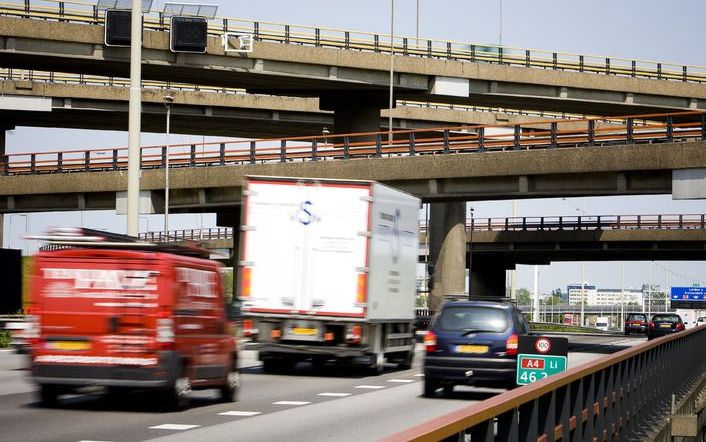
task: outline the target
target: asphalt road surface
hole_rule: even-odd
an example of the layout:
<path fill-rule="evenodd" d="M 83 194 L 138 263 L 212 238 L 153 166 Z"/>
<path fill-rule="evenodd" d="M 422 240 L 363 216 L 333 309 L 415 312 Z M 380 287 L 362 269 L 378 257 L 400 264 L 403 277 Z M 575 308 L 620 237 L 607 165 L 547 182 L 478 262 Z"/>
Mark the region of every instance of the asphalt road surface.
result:
<path fill-rule="evenodd" d="M 237 403 L 217 403 L 215 391 L 193 392 L 192 408 L 181 412 L 162 412 L 160 404 L 144 393 L 133 393 L 119 398 L 94 392 L 63 397 L 55 408 L 42 408 L 37 401 L 35 387 L 29 380 L 25 369 L 27 357 L 0 350 L 0 439 L 10 441 L 131 441 L 154 440 L 177 441 L 262 441 L 279 440 L 312 442 L 321 440 L 354 441 L 375 440 L 411 426 L 473 404 L 506 390 L 457 386 L 453 393 L 433 399 L 422 398 L 420 366 L 423 357 L 421 344 L 412 370 L 400 370 L 389 364 L 382 376 L 366 376 L 354 370 L 319 368 L 301 362 L 292 373 L 277 375 L 263 373 L 254 351 L 245 351 L 242 360 L 242 386 Z M 570 336 L 569 368 L 642 342 L 644 338 L 613 336 Z"/>

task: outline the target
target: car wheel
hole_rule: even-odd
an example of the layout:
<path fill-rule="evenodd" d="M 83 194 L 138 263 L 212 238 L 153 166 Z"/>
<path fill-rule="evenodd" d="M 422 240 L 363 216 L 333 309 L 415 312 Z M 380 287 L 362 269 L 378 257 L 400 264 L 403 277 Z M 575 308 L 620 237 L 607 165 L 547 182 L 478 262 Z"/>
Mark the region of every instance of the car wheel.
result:
<path fill-rule="evenodd" d="M 423 396 L 429 398 L 436 397 L 437 393 L 436 392 L 440 385 L 438 380 L 431 378 L 426 378 L 425 376 L 424 383 L 424 387 Z"/>
<path fill-rule="evenodd" d="M 219 388 L 220 398 L 222 402 L 235 402 L 237 399 L 237 394 L 240 387 L 240 374 L 238 368 L 232 367 L 225 380 L 225 384 Z"/>
<path fill-rule="evenodd" d="M 452 384 L 445 384 L 443 387 L 443 392 L 445 395 L 449 395 L 453 393 L 454 385 Z"/>
<path fill-rule="evenodd" d="M 267 373 L 285 373 L 292 370 L 294 366 L 294 362 L 287 359 L 279 358 L 270 358 L 262 361 L 263 363 L 263 370 Z"/>
<path fill-rule="evenodd" d="M 58 402 L 58 397 L 60 393 L 59 388 L 55 385 L 42 384 L 39 388 L 39 398 L 42 406 L 55 406 Z"/>

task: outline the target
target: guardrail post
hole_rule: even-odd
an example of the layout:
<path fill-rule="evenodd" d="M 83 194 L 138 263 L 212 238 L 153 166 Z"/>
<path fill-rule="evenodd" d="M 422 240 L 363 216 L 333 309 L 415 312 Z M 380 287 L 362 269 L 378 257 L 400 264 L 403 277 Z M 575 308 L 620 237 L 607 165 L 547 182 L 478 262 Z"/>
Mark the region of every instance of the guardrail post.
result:
<path fill-rule="evenodd" d="M 473 43 L 471 46 L 471 56 L 470 60 L 471 62 L 475 62 L 476 54 L 476 47 Z"/>
<path fill-rule="evenodd" d="M 662 78 L 662 65 L 661 63 L 657 63 L 657 78 L 660 79 Z"/>
<path fill-rule="evenodd" d="M 633 60 L 631 62 L 631 77 L 636 77 L 636 62 L 637 61 Z"/>
<path fill-rule="evenodd" d="M 427 56 L 428 58 L 432 58 L 432 42 L 431 40 L 427 40 Z"/>
<path fill-rule="evenodd" d="M 256 141 L 250 141 L 250 147 L 249 160 L 250 164 L 255 164 L 256 152 Z"/>
<path fill-rule="evenodd" d="M 403 55 L 408 55 L 408 39 L 409 38 L 405 37 L 403 39 Z"/>
<path fill-rule="evenodd" d="M 166 167 L 166 162 L 167 150 L 166 146 L 162 146 L 161 151 L 161 167 Z"/>
<path fill-rule="evenodd" d="M 597 230 L 601 230 L 601 216 L 597 216 Z"/>
<path fill-rule="evenodd" d="M 57 172 L 60 173 L 62 172 L 63 164 L 63 152 L 59 152 L 57 156 Z M 7 161 L 5 160 L 7 159 L 3 158 L 4 161 Z"/>
<path fill-rule="evenodd" d="M 321 46 L 321 39 L 320 30 L 319 28 L 315 28 L 315 46 Z"/>
<path fill-rule="evenodd" d="M 667 124 L 666 128 L 667 132 L 666 134 L 667 140 L 669 142 L 673 141 L 673 134 L 674 130 L 673 123 L 673 118 L 671 115 L 667 117 Z"/>
<path fill-rule="evenodd" d="M 503 62 L 503 48 L 501 47 L 497 48 L 499 49 L 498 54 L 498 58 L 499 64 L 502 64 Z"/>
<path fill-rule="evenodd" d="M 578 217 L 577 218 L 577 230 L 581 230 L 582 226 L 582 217 L 580 216 Z"/>
<path fill-rule="evenodd" d="M 682 78 L 684 82 L 686 82 L 688 77 L 687 72 L 687 66 L 685 65 L 683 66 L 682 67 Z"/>
<path fill-rule="evenodd" d="M 159 11 L 158 14 L 159 28 L 162 29 L 166 29 L 165 25 L 164 14 L 162 11 Z"/>
<path fill-rule="evenodd" d="M 605 59 L 606 63 L 605 67 L 606 71 L 606 74 L 610 74 L 610 58 L 607 58 Z"/>
<path fill-rule="evenodd" d="M 312 157 L 312 161 L 317 161 L 317 151 L 318 141 L 317 139 L 313 139 L 311 145 Z"/>
<path fill-rule="evenodd" d="M 560 216 L 559 219 L 559 230 L 563 230 L 563 216 Z"/>
<path fill-rule="evenodd" d="M 350 136 L 344 136 L 343 143 L 344 160 L 345 159 L 349 159 L 350 157 L 349 137 Z"/>
<path fill-rule="evenodd" d="M 629 143 L 633 143 L 634 141 L 634 122 L 633 118 L 628 118 L 627 121 L 627 142 Z"/>
<path fill-rule="evenodd" d="M 484 152 L 486 151 L 485 147 L 484 132 L 484 127 L 480 127 L 477 129 L 478 143 L 478 152 Z"/>
<path fill-rule="evenodd" d="M 678 227 L 679 229 L 683 229 L 683 216 L 684 215 L 680 214 L 678 219 L 679 219 L 678 223 Z"/>
<path fill-rule="evenodd" d="M 557 122 L 552 122 L 550 126 L 551 130 L 551 146 L 552 148 L 556 148 L 558 147 L 557 140 Z"/>
<path fill-rule="evenodd" d="M 637 228 L 640 229 L 641 227 L 641 215 L 637 215 Z"/>
<path fill-rule="evenodd" d="M 621 227 L 621 215 L 618 215 L 617 218 L 617 228 L 620 229 Z"/>
<path fill-rule="evenodd" d="M 705 225 L 706 219 L 706 215 L 702 214 L 701 217 L 701 229 L 704 229 L 706 227 Z M 5 164 L 7 168 L 7 161 Z"/>
<path fill-rule="evenodd" d="M 99 22 L 98 17 L 98 10 L 97 5 L 93 5 L 93 15 L 94 23 L 96 23 L 97 24 Z M 29 0 L 27 0 L 27 4 L 29 4 Z M 27 18 L 29 18 L 28 16 Z"/>
<path fill-rule="evenodd" d="M 540 217 L 540 225 L 539 230 L 544 230 L 544 217 L 542 217 L 544 216 Z"/>
<path fill-rule="evenodd" d="M 286 140 L 281 140 L 280 153 L 280 161 L 281 163 L 285 163 L 286 161 Z"/>
<path fill-rule="evenodd" d="M 229 23 L 227 18 L 223 18 L 222 23 L 222 28 L 224 33 L 227 33 L 229 30 Z"/>
<path fill-rule="evenodd" d="M 415 133 L 410 131 L 409 136 L 409 154 L 410 156 L 414 156 L 416 152 L 415 147 Z"/>
<path fill-rule="evenodd" d="M 259 22 L 253 22 L 253 37 L 255 40 L 259 40 L 260 39 L 259 26 Z"/>
<path fill-rule="evenodd" d="M 595 143 L 595 121 L 593 120 L 589 120 L 588 123 L 588 144 L 592 147 Z"/>
<path fill-rule="evenodd" d="M 553 64 L 553 68 L 554 70 L 558 69 L 558 56 L 556 52 L 555 51 L 552 55 Z"/>
<path fill-rule="evenodd" d="M 195 166 L 196 162 L 195 163 L 196 150 L 196 146 L 195 144 L 191 144 L 190 146 L 189 163 L 190 166 Z"/>
<path fill-rule="evenodd" d="M 527 230 L 527 222 L 526 217 L 523 217 L 522 220 L 522 229 L 523 231 Z"/>
<path fill-rule="evenodd" d="M 289 44 L 290 42 L 290 25 L 286 24 L 288 25 L 285 25 L 285 43 Z"/>
<path fill-rule="evenodd" d="M 375 34 L 374 37 L 374 51 L 376 52 L 380 52 L 379 41 L 379 35 Z"/>
<path fill-rule="evenodd" d="M 530 67 L 531 63 L 531 54 L 530 50 L 525 50 L 525 67 Z"/>
<path fill-rule="evenodd" d="M 443 152 L 444 154 L 448 154 L 450 153 L 449 142 L 449 131 L 450 130 L 446 129 L 443 132 Z"/>
<path fill-rule="evenodd" d="M 452 59 L 452 47 L 451 42 L 447 42 L 446 45 L 446 49 L 447 57 L 448 59 Z"/>
<path fill-rule="evenodd" d="M 84 154 L 84 170 L 88 171 L 90 166 L 90 153 L 89 151 L 85 151 Z"/>
<path fill-rule="evenodd" d="M 344 38 L 344 45 L 345 49 L 350 49 L 350 33 L 349 31 L 345 31 Z"/>
<path fill-rule="evenodd" d="M 375 155 L 377 157 L 381 157 L 382 155 L 382 143 L 381 136 L 378 132 L 378 134 L 376 134 Z"/>
<path fill-rule="evenodd" d="M 113 170 L 117 170 L 118 168 L 118 149 L 113 149 L 112 154 L 112 166 Z"/>
<path fill-rule="evenodd" d="M 579 55 L 579 72 L 583 72 L 584 70 L 584 57 L 583 55 Z"/>
<path fill-rule="evenodd" d="M 24 3 L 24 10 L 26 14 L 27 15 L 23 18 L 30 18 L 30 14 L 29 16 L 30 10 L 30 0 L 25 0 Z M 95 10 L 95 5 L 94 8 Z"/>
<path fill-rule="evenodd" d="M 509 229 L 509 218 L 505 218 L 504 229 L 506 231 L 510 230 Z"/>
<path fill-rule="evenodd" d="M 520 137 L 520 127 L 519 125 L 515 125 L 513 129 L 514 130 L 513 137 L 513 144 L 514 150 L 518 151 L 521 150 Z"/>
<path fill-rule="evenodd" d="M 658 217 L 657 228 L 660 229 L 662 228 L 662 215 L 658 215 Z"/>
<path fill-rule="evenodd" d="M 61 1 L 59 3 L 59 14 L 62 19 L 60 19 L 60 21 L 64 22 L 63 18 L 65 13 L 65 2 Z"/>

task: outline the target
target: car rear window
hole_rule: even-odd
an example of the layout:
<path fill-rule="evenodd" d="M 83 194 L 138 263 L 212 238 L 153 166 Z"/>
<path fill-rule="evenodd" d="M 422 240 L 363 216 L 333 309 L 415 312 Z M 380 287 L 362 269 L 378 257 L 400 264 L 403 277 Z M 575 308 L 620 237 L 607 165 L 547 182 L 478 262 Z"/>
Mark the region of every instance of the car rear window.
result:
<path fill-rule="evenodd" d="M 645 321 L 646 319 L 646 315 L 640 314 L 631 314 L 628 316 L 628 320 L 639 321 Z"/>
<path fill-rule="evenodd" d="M 459 306 L 455 307 L 448 307 L 444 309 L 439 319 L 439 325 L 441 329 L 448 331 L 479 330 L 493 332 L 501 332 L 506 331 L 509 325 L 507 315 L 504 310 L 490 307 L 468 306 Z"/>
<path fill-rule="evenodd" d="M 676 315 L 656 315 L 653 317 L 653 321 L 663 321 L 676 322 L 680 321 L 680 317 Z"/>

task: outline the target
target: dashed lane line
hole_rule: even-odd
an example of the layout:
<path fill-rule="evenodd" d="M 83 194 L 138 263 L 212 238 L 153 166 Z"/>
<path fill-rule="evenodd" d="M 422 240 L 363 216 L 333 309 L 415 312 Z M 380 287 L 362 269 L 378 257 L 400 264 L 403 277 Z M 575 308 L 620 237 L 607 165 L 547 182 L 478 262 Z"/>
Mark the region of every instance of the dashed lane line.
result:
<path fill-rule="evenodd" d="M 323 392 L 325 393 L 320 393 L 316 394 L 319 396 L 336 397 L 344 397 L 349 396 L 352 394 L 350 393 L 341 393 L 327 392 Z"/>
<path fill-rule="evenodd" d="M 177 424 L 163 424 L 161 425 L 149 427 L 151 429 L 175 430 L 184 431 L 182 430 L 187 430 L 199 427 L 202 425 Z"/>
<path fill-rule="evenodd" d="M 218 415 L 231 416 L 249 417 L 261 414 L 261 412 L 251 411 L 226 411 L 228 412 L 224 412 L 218 413 Z"/>
<path fill-rule="evenodd" d="M 415 382 L 415 380 L 407 379 L 390 379 L 386 381 L 392 383 L 410 383 Z"/>
<path fill-rule="evenodd" d="M 274 405 L 287 405 L 300 406 L 309 404 L 312 402 L 300 401 L 276 401 L 278 402 L 273 402 Z"/>
<path fill-rule="evenodd" d="M 381 389 L 386 388 L 385 386 L 373 385 L 360 385 L 353 388 L 360 389 Z"/>

